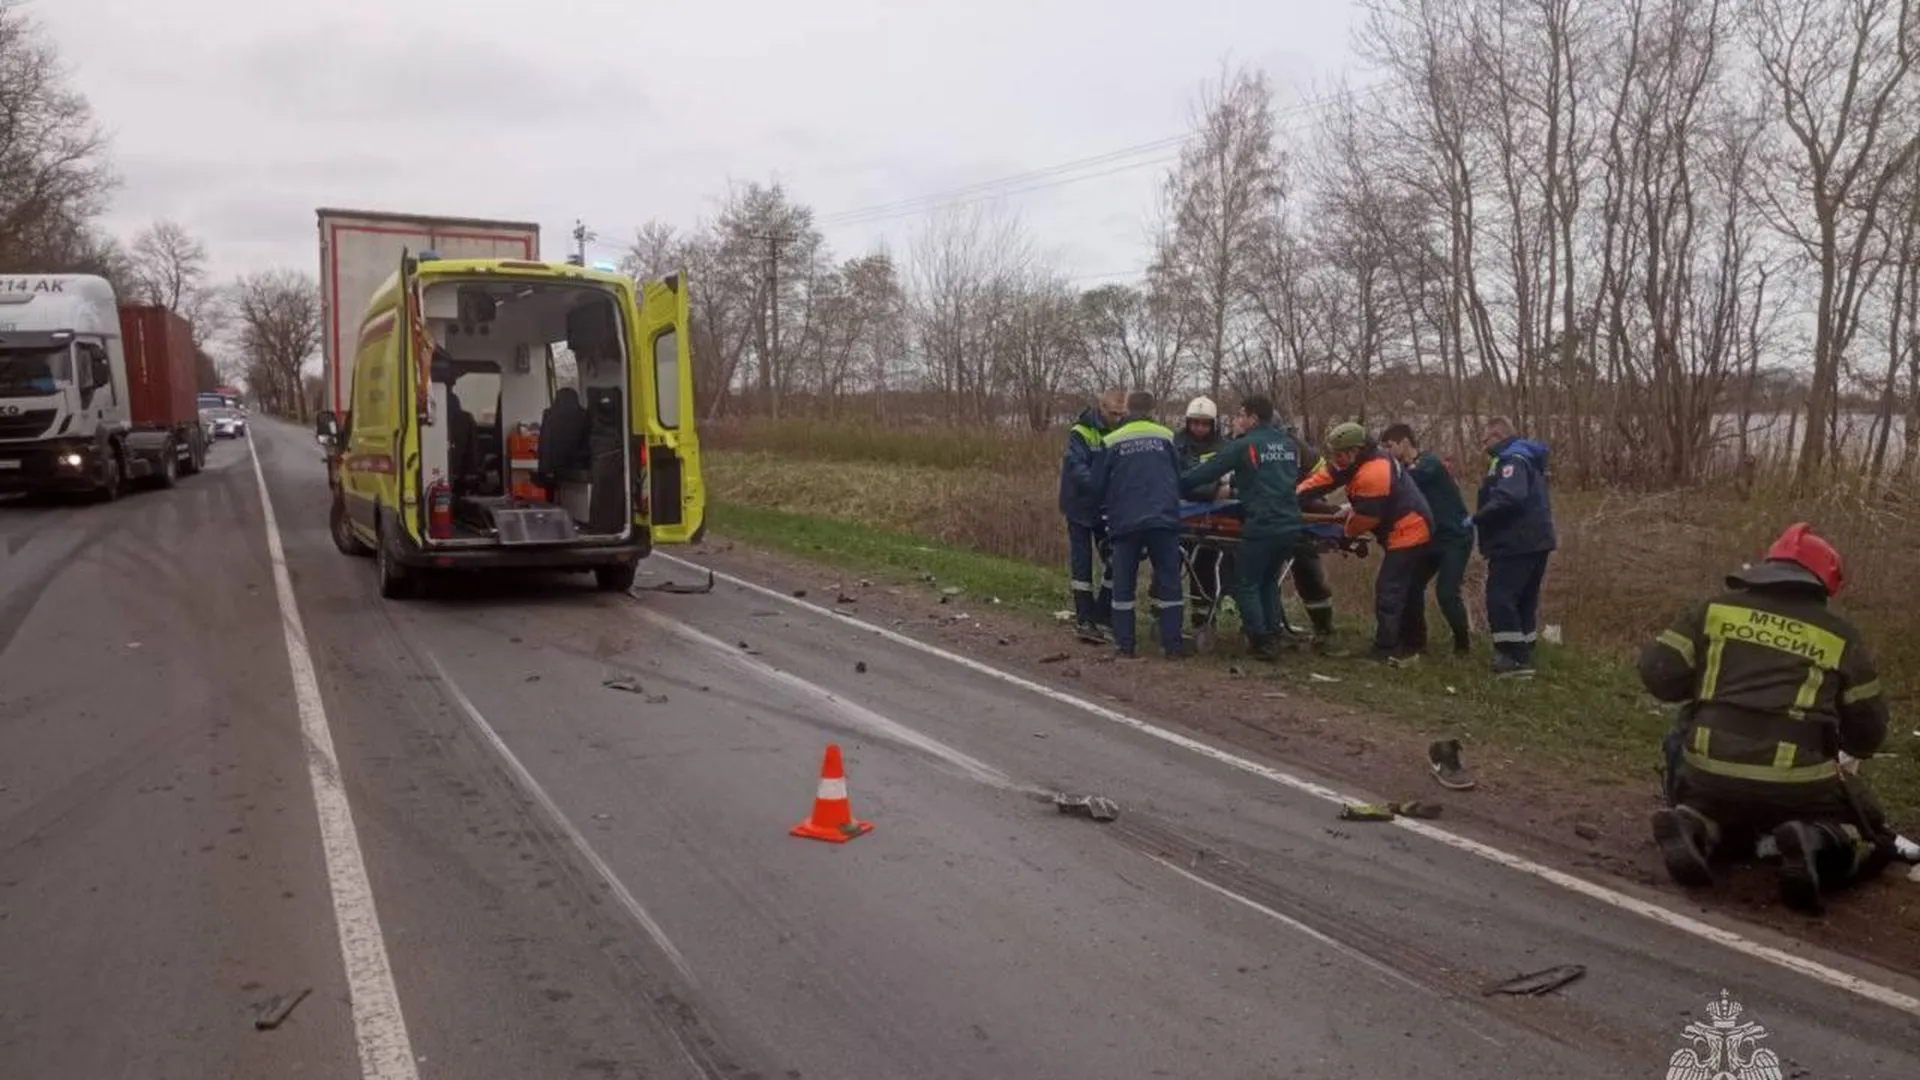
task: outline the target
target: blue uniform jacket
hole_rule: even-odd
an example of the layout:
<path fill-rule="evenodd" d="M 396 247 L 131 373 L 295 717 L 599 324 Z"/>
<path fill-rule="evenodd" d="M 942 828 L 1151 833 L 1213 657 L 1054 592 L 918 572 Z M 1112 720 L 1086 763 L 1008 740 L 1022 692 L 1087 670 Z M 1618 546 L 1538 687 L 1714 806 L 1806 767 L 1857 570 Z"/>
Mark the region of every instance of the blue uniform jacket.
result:
<path fill-rule="evenodd" d="M 1488 559 L 1550 552 L 1558 546 L 1547 483 L 1549 451 L 1545 444 L 1513 436 L 1491 451 L 1488 469 L 1480 484 L 1474 517 L 1480 550 Z"/>
<path fill-rule="evenodd" d="M 1100 453 L 1102 438 L 1102 419 L 1097 409 L 1088 408 L 1080 416 L 1068 433 L 1060 470 L 1059 493 L 1059 510 L 1071 524 L 1097 529 L 1101 523 L 1101 498 L 1096 486 L 1093 469 Z"/>
<path fill-rule="evenodd" d="M 1180 519 L 1180 472 L 1172 431 L 1148 418 L 1134 416 L 1105 436 L 1103 448 L 1094 466 L 1097 487 L 1100 492 L 1110 535 L 1121 536 L 1152 529 L 1177 530 Z"/>

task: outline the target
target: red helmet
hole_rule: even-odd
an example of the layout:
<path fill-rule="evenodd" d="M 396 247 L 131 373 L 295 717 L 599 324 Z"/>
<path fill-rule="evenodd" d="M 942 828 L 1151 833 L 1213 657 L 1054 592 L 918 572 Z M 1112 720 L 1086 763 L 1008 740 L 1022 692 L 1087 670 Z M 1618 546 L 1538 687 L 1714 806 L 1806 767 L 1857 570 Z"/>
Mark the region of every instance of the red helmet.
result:
<path fill-rule="evenodd" d="M 1820 580 L 1829 596 L 1838 595 L 1844 583 L 1843 563 L 1839 552 L 1826 540 L 1814 533 L 1810 524 L 1802 522 L 1789 526 L 1765 553 L 1768 559 L 1794 563 L 1811 573 Z"/>

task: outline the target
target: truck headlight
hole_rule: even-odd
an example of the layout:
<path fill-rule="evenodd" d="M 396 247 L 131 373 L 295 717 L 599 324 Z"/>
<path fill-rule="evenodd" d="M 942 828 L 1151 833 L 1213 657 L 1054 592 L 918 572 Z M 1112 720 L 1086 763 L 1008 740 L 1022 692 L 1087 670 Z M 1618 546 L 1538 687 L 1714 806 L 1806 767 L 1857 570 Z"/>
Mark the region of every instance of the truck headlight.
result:
<path fill-rule="evenodd" d="M 81 454 L 77 453 L 68 453 L 61 455 L 58 459 L 58 463 L 62 466 L 70 468 L 79 468 L 83 463 L 83 458 Z"/>

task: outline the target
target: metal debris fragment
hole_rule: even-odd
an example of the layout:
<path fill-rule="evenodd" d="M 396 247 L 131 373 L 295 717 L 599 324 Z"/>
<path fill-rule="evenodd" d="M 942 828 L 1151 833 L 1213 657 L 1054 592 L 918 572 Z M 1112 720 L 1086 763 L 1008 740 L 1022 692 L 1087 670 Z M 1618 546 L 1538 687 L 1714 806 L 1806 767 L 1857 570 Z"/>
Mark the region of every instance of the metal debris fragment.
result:
<path fill-rule="evenodd" d="M 1088 817 L 1097 822 L 1109 822 L 1115 820 L 1119 813 L 1119 807 L 1117 803 L 1103 796 L 1095 795 L 1076 795 L 1056 794 L 1053 799 L 1054 804 L 1061 814 Z"/>
<path fill-rule="evenodd" d="M 298 1004 L 311 994 L 311 987 L 289 994 L 279 994 L 270 998 L 257 1009 L 254 1024 L 256 1030 L 273 1030 L 278 1028 L 287 1018 Z"/>
<path fill-rule="evenodd" d="M 707 570 L 707 581 L 702 585 L 688 585 L 676 582 L 668 581 L 642 587 L 642 591 L 652 591 L 672 594 L 695 595 L 710 593 L 715 587 L 715 576 L 713 570 Z"/>
<path fill-rule="evenodd" d="M 602 683 L 603 687 L 629 693 L 639 694 L 644 692 L 643 688 L 637 680 L 624 676 L 606 678 Z"/>
<path fill-rule="evenodd" d="M 1583 965 L 1561 965 L 1549 969 L 1521 975 L 1507 981 L 1489 986 L 1482 992 L 1487 995 L 1501 994 L 1517 996 L 1539 996 L 1559 989 L 1584 977 L 1586 970 Z"/>
<path fill-rule="evenodd" d="M 1060 652 L 1041 657 L 1038 662 L 1042 664 L 1052 664 L 1066 661 L 1070 658 L 1069 654 L 1064 652 Z"/>

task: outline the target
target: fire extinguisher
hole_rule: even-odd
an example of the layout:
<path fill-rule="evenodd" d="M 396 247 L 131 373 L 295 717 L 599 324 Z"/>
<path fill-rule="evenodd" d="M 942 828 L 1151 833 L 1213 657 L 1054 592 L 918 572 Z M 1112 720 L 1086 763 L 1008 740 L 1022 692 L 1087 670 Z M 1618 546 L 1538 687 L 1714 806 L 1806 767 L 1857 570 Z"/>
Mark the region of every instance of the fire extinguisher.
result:
<path fill-rule="evenodd" d="M 451 539 L 454 531 L 453 514 L 453 502 L 450 487 L 440 472 L 436 470 L 426 492 L 428 508 L 428 536 L 437 540 Z"/>

